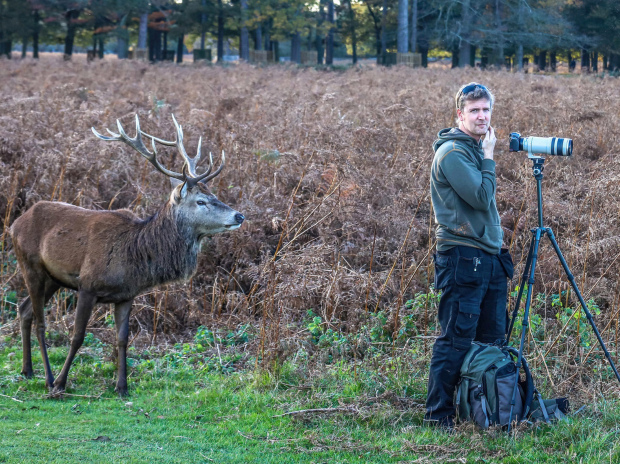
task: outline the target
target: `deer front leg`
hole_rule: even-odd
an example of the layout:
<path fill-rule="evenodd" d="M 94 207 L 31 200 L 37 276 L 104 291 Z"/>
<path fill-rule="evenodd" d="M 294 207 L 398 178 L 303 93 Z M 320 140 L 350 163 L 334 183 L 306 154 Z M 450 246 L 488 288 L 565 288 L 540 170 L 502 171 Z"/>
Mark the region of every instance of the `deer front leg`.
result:
<path fill-rule="evenodd" d="M 117 344 L 118 348 L 117 353 L 117 361 L 118 369 L 117 384 L 115 390 L 119 395 L 124 396 L 127 394 L 127 365 L 126 360 L 129 330 L 129 318 L 133 300 L 129 300 L 115 305 L 115 322 L 117 334 Z"/>
<path fill-rule="evenodd" d="M 91 315 L 93 306 L 96 302 L 96 295 L 83 290 L 78 291 L 78 300 L 75 318 L 74 331 L 69 352 L 61 372 L 54 383 L 54 392 L 59 393 L 64 392 L 69 371 L 74 358 L 78 350 L 84 341 L 86 328 Z"/>

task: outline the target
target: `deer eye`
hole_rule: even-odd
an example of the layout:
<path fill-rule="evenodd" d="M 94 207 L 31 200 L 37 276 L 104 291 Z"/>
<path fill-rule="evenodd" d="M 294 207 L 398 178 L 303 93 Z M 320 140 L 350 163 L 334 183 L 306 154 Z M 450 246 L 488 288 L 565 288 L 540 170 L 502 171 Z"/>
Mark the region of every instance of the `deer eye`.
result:
<path fill-rule="evenodd" d="M 197 205 L 204 206 L 206 205 L 206 202 L 202 200 L 198 200 L 197 203 Z"/>

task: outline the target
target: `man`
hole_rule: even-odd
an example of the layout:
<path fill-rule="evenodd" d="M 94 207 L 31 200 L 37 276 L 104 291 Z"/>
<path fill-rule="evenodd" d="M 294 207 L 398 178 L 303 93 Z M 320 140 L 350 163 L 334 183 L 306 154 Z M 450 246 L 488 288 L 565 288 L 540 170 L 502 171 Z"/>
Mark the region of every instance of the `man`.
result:
<path fill-rule="evenodd" d="M 494 98 L 490 91 L 481 84 L 471 83 L 462 87 L 455 96 L 458 127 L 441 130 L 433 146 L 435 154 L 431 170 L 431 194 L 437 225 L 437 252 L 435 256 L 435 288 L 442 291 L 438 312 L 441 332 L 434 345 L 430 368 L 425 423 L 452 430 L 455 416 L 453 397 L 462 362 L 473 340 L 489 343 L 505 339 L 507 324 L 506 298 L 507 294 L 507 278 L 512 278 L 513 266 L 507 250 L 502 249 L 503 235 L 495 199 L 496 183 L 494 152 L 496 137 L 490 123 Z"/>

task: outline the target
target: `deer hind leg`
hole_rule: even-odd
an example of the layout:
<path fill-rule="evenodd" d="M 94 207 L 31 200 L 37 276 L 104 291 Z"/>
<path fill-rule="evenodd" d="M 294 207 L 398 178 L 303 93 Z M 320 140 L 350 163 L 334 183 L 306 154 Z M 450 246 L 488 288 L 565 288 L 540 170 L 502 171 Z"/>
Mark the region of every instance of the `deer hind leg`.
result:
<path fill-rule="evenodd" d="M 22 333 L 24 348 L 24 357 L 30 358 L 30 329 L 33 318 L 35 325 L 35 333 L 40 346 L 40 349 L 44 366 L 46 387 L 52 388 L 54 380 L 47 352 L 45 337 L 45 321 L 44 308 L 47 300 L 46 289 L 51 289 L 53 284 L 43 271 L 31 268 L 24 275 L 29 294 L 29 302 L 25 301 L 20 309 L 20 314 L 23 318 L 21 322 Z M 30 366 L 27 365 L 28 359 L 23 360 L 27 372 L 28 368 L 32 369 L 30 360 Z"/>
<path fill-rule="evenodd" d="M 129 300 L 115 305 L 115 322 L 117 334 L 117 347 L 118 345 L 117 355 L 118 373 L 117 384 L 115 390 L 119 395 L 124 396 L 127 394 L 127 365 L 126 360 L 129 330 L 129 318 L 133 300 Z"/>
<path fill-rule="evenodd" d="M 32 303 L 30 297 L 27 297 L 19 306 L 20 321 L 22 338 L 22 347 L 23 351 L 22 362 L 22 375 L 28 378 L 33 378 L 33 372 L 31 348 L 31 333 L 33 317 Z"/>
<path fill-rule="evenodd" d="M 27 297 L 21 304 L 19 307 L 20 320 L 22 339 L 23 352 L 22 363 L 22 369 L 21 373 L 27 378 L 33 378 L 33 371 L 31 351 L 31 334 L 32 324 L 34 316 L 31 297 Z M 47 280 L 45 284 L 43 306 L 45 306 L 54 293 L 58 290 L 59 286 L 50 280 Z"/>
<path fill-rule="evenodd" d="M 81 290 L 78 293 L 78 300 L 75 315 L 74 331 L 69 352 L 63 367 L 59 375 L 54 383 L 54 393 L 60 393 L 64 391 L 70 367 L 77 352 L 83 343 L 88 322 L 92 312 L 93 307 L 96 302 L 96 297 L 94 294 Z"/>

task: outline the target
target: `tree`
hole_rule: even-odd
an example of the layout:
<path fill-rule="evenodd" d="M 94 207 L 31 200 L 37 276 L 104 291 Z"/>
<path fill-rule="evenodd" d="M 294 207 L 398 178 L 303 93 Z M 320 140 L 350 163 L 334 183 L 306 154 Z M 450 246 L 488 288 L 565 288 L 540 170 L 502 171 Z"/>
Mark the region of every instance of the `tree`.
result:
<path fill-rule="evenodd" d="M 335 21 L 334 20 L 334 0 L 327 0 L 327 19 L 329 26 L 326 42 L 326 56 L 325 61 L 326 65 L 333 65 L 334 41 L 334 34 L 335 30 L 334 25 Z"/>
<path fill-rule="evenodd" d="M 240 58 L 244 60 L 249 61 L 249 33 L 247 25 L 248 15 L 248 4 L 247 0 L 241 0 L 241 23 L 240 46 Z"/>
<path fill-rule="evenodd" d="M 398 0 L 398 22 L 397 45 L 397 49 L 398 53 L 408 53 L 409 42 L 408 11 L 408 0 Z"/>
<path fill-rule="evenodd" d="M 574 25 L 578 32 L 584 35 L 586 39 L 582 48 L 582 67 L 589 68 L 590 59 L 589 52 L 597 53 L 596 61 L 598 61 L 598 50 L 612 59 L 605 61 L 613 63 L 613 67 L 617 69 L 620 65 L 619 53 L 620 47 L 620 6 L 617 1 L 607 0 L 575 0 L 566 7 L 565 14 L 568 20 Z"/>

